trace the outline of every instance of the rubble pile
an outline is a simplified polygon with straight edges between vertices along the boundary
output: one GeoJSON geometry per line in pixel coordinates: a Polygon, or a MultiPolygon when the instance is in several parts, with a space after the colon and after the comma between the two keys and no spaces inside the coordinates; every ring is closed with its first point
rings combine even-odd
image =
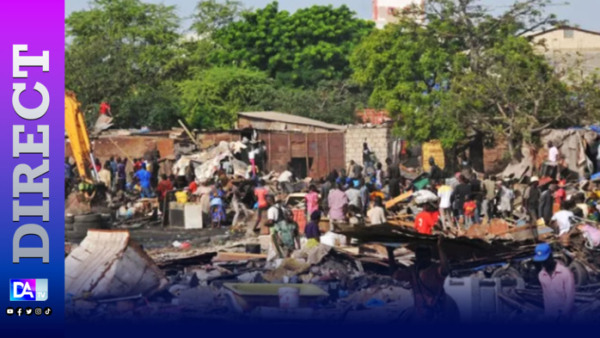
{"type": "MultiPolygon", "coordinates": [[[[560,149],[578,149],[566,159],[577,166],[551,159],[537,169],[538,156],[530,155],[506,168],[503,177],[483,179],[467,164],[451,178],[429,157],[426,170],[405,167],[398,159],[386,161],[387,172],[369,156],[368,143],[363,143],[363,167],[352,160],[349,166],[318,180],[311,178],[307,144],[306,165],[290,162],[276,166],[281,172],[259,170],[257,158],[268,153],[260,141],[221,142],[206,149],[176,157],[170,178],[162,177],[152,189],[142,159],[136,159],[142,177],[127,182],[131,187],[106,194],[106,206],[93,206],[86,188],[68,197],[66,230],[86,236],[80,244],[66,244],[66,318],[81,320],[243,320],[312,320],[334,322],[409,322],[428,312],[424,294],[433,294],[436,301],[455,302],[462,320],[539,321],[547,313],[542,272],[559,267],[572,274],[574,294],[574,316],[592,315],[600,306],[600,231],[594,219],[600,220],[600,175],[578,180],[594,168],[584,152],[589,132],[576,131],[556,132],[545,137],[559,142],[560,149]],[[554,216],[563,211],[570,215],[564,225],[554,216]],[[586,216],[575,218],[575,208],[586,216]],[[306,172],[298,178],[299,168],[306,172]]],[[[156,169],[156,156],[150,161],[156,169]]]]}

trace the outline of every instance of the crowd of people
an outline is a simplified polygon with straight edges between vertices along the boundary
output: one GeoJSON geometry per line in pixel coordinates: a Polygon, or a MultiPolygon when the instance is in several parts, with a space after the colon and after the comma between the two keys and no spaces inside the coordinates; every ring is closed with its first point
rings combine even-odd
{"type": "MultiPolygon", "coordinates": [[[[196,202],[200,204],[207,221],[215,228],[225,225],[249,224],[249,232],[260,232],[263,225],[267,227],[271,240],[269,259],[287,257],[303,243],[308,248],[318,246],[324,234],[320,225],[323,215],[327,215],[329,232],[341,224],[353,226],[373,226],[387,223],[390,214],[400,211],[400,206],[393,201],[402,196],[418,201],[416,208],[412,204],[407,212],[414,220],[414,230],[425,235],[452,229],[459,232],[467,230],[472,225],[487,222],[495,218],[514,219],[519,207],[530,223],[550,225],[560,237],[569,232],[574,218],[599,220],[600,214],[595,201],[600,200],[600,185],[585,180],[567,193],[567,184],[556,169],[542,180],[535,176],[519,180],[509,177],[501,178],[478,174],[465,164],[460,172],[450,176],[436,164],[433,158],[428,159],[430,170],[411,180],[403,177],[399,160],[386,159],[383,164],[375,160],[365,143],[362,165],[351,160],[347,167],[331,171],[327,176],[309,183],[299,179],[291,163],[278,176],[267,183],[259,176],[265,162],[255,160],[259,153],[247,157],[250,163],[246,177],[233,177],[231,159],[224,158],[211,180],[196,181],[194,163],[173,167],[172,175],[160,174],[160,159],[157,153],[145,159],[133,159],[128,171],[129,158],[111,157],[103,163],[97,157],[90,169],[99,184],[93,184],[76,178],[74,166],[65,160],[66,191],[74,188],[89,201],[100,198],[110,200],[120,194],[135,194],[143,198],[157,197],[162,212],[168,212],[167,203],[174,200],[180,203],[196,202]],[[302,190],[307,223],[302,234],[293,211],[286,205],[283,197],[302,190]],[[520,206],[515,206],[516,196],[522,197],[520,206]],[[391,202],[389,211],[385,206],[384,201],[391,202]],[[253,212],[255,216],[254,222],[248,223],[253,212]]],[[[426,320],[433,315],[444,315],[451,321],[455,316],[456,304],[443,293],[443,282],[449,271],[440,240],[438,247],[439,264],[431,262],[431,248],[418,249],[414,270],[401,270],[393,277],[410,282],[414,290],[424,291],[414,298],[418,305],[414,317],[426,320]]],[[[568,314],[572,311],[573,278],[566,267],[552,258],[552,249],[542,242],[536,249],[536,259],[541,265],[540,280],[548,310],[568,314]],[[546,297],[552,292],[561,294],[546,297]]],[[[560,153],[549,143],[548,165],[552,167],[560,159],[560,153]]],[[[534,239],[538,238],[537,227],[533,227],[534,239]]],[[[260,144],[249,151],[260,149],[260,144]]]]}

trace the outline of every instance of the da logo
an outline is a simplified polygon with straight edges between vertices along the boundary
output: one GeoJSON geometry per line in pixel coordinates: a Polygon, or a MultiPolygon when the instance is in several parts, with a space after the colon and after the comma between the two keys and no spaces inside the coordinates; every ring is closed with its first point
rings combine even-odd
{"type": "Polygon", "coordinates": [[[48,298],[48,279],[10,279],[10,301],[46,301],[48,298]]]}

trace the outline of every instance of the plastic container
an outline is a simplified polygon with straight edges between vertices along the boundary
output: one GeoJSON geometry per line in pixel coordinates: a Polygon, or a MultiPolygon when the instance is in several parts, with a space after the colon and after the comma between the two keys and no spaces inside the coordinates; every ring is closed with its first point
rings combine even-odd
{"type": "Polygon", "coordinates": [[[282,287],[278,289],[279,299],[279,304],[280,308],[299,308],[299,299],[300,289],[293,287],[282,287]]]}
{"type": "Polygon", "coordinates": [[[336,238],[334,233],[328,232],[327,233],[320,237],[320,243],[326,245],[333,247],[335,246],[336,242],[336,238]]]}
{"type": "Polygon", "coordinates": [[[326,245],[334,247],[339,246],[346,246],[347,244],[347,240],[346,236],[337,234],[332,232],[327,232],[327,233],[320,237],[320,243],[326,245]]]}

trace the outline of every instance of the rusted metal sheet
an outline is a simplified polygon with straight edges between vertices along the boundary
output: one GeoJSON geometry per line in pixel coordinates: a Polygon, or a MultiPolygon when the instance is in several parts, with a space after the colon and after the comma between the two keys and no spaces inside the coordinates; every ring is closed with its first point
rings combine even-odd
{"type": "MultiPolygon", "coordinates": [[[[261,131],[258,136],[259,140],[265,140],[268,154],[266,166],[267,170],[281,172],[286,169],[287,165],[293,158],[300,158],[307,159],[311,165],[308,171],[309,175],[316,179],[326,176],[333,169],[342,169],[345,165],[344,132],[311,133],[261,131]]],[[[158,149],[162,158],[174,156],[176,140],[162,137],[136,136],[116,136],[112,138],[119,147],[126,151],[129,157],[136,158],[144,156],[147,152],[158,149]]],[[[205,148],[223,141],[229,142],[240,139],[241,135],[239,130],[217,132],[203,132],[198,137],[198,142],[205,148]]],[[[107,138],[101,138],[94,141],[94,147],[95,155],[103,161],[108,160],[109,156],[124,157],[120,150],[107,138]]],[[[165,173],[169,174],[172,163],[164,163],[161,167],[165,173]]],[[[67,157],[71,155],[71,149],[67,142],[65,149],[67,157]]],[[[131,163],[128,163],[128,170],[130,170],[131,163]]]]}
{"type": "MultiPolygon", "coordinates": [[[[167,138],[158,137],[136,136],[117,136],[111,138],[114,143],[108,138],[100,138],[92,141],[92,147],[95,157],[101,160],[102,163],[110,158],[111,156],[125,158],[123,157],[140,158],[149,152],[157,149],[162,157],[167,157],[174,156],[174,152],[175,140],[167,138]],[[119,148],[126,152],[127,156],[122,152],[119,148]]],[[[65,157],[73,156],[69,142],[65,142],[65,157]]],[[[128,163],[128,170],[131,170],[131,163],[128,163]]]]}
{"type": "Polygon", "coordinates": [[[202,132],[197,136],[197,140],[203,150],[214,145],[218,145],[221,141],[229,142],[241,140],[241,131],[232,130],[233,131],[204,132],[202,132]]]}
{"type": "Polygon", "coordinates": [[[343,146],[344,132],[312,133],[305,134],[299,133],[273,132],[268,134],[263,133],[258,137],[269,140],[270,145],[269,150],[269,159],[267,165],[268,170],[272,170],[280,172],[284,170],[289,162],[294,158],[303,158],[308,160],[311,165],[308,172],[311,177],[317,179],[326,176],[332,168],[340,169],[344,167],[345,150],[343,146]]]}

